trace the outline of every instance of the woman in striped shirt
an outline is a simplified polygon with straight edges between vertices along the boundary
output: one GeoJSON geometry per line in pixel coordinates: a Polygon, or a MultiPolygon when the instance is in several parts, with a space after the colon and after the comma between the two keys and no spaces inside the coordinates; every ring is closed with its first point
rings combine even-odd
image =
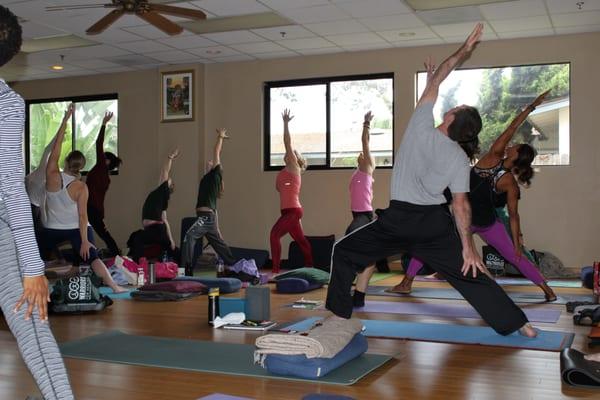
{"type": "MultiPolygon", "coordinates": [[[[9,87],[4,81],[0,79],[0,255],[3,261],[1,269],[2,275],[0,279],[0,305],[10,329],[16,338],[19,349],[45,400],[74,399],[64,364],[61,355],[49,326],[47,316],[47,302],[49,298],[48,283],[44,275],[44,264],[41,260],[35,239],[30,204],[25,190],[24,177],[24,164],[22,154],[22,137],[25,111],[23,99],[9,87]]],[[[0,6],[0,66],[5,64],[20,50],[22,33],[16,17],[7,8],[0,6]]]]}

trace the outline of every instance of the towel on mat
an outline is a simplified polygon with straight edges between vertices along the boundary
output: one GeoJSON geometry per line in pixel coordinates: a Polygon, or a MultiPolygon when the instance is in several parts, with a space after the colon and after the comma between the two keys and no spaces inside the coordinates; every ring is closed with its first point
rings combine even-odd
{"type": "Polygon", "coordinates": [[[338,354],[353,338],[357,333],[361,332],[363,327],[362,322],[358,319],[345,319],[333,316],[316,322],[310,329],[304,332],[293,334],[269,334],[257,338],[255,344],[258,348],[254,355],[255,363],[264,364],[264,360],[268,354],[293,355],[304,355],[308,358],[332,358],[338,354]]]}

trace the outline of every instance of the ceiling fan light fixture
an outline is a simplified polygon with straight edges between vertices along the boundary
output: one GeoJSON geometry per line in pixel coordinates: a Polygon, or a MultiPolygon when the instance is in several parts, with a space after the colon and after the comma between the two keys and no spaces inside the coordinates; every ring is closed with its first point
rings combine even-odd
{"type": "Polygon", "coordinates": [[[64,70],[64,66],[57,64],[51,66],[51,69],[55,71],[60,71],[64,70]]]}

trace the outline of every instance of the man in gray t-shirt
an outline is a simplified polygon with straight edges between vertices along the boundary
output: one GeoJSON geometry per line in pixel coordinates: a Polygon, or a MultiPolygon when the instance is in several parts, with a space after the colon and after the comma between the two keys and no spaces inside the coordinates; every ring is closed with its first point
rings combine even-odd
{"type": "Polygon", "coordinates": [[[392,175],[390,207],[377,213],[378,219],[350,233],[335,244],[332,256],[332,268],[326,305],[334,314],[333,318],[351,318],[353,303],[350,291],[355,276],[378,259],[405,251],[422,260],[445,278],[478,312],[498,334],[507,335],[517,330],[529,336],[535,336],[535,332],[528,324],[527,318],[498,285],[484,273],[485,267],[475,248],[470,230],[471,214],[468,198],[470,169],[469,162],[473,157],[478,144],[478,135],[481,129],[481,119],[476,109],[468,106],[455,107],[444,114],[443,122],[435,128],[432,110],[438,95],[439,86],[452,70],[469,57],[482,33],[482,25],[478,24],[462,46],[441,64],[434,74],[431,63],[426,63],[428,70],[428,83],[409,122],[397,154],[392,175]],[[451,205],[455,222],[443,205],[446,201],[443,192],[448,186],[453,196],[451,205]]]}

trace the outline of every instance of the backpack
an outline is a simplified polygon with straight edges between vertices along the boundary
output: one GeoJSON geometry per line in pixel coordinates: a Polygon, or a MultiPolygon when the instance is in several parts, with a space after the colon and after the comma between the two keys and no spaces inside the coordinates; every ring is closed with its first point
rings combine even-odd
{"type": "Polygon", "coordinates": [[[114,303],[108,296],[102,295],[93,283],[89,276],[74,276],[76,277],[67,278],[57,281],[54,286],[50,296],[51,300],[49,310],[55,313],[79,313],[95,311],[100,311],[114,303]]]}

